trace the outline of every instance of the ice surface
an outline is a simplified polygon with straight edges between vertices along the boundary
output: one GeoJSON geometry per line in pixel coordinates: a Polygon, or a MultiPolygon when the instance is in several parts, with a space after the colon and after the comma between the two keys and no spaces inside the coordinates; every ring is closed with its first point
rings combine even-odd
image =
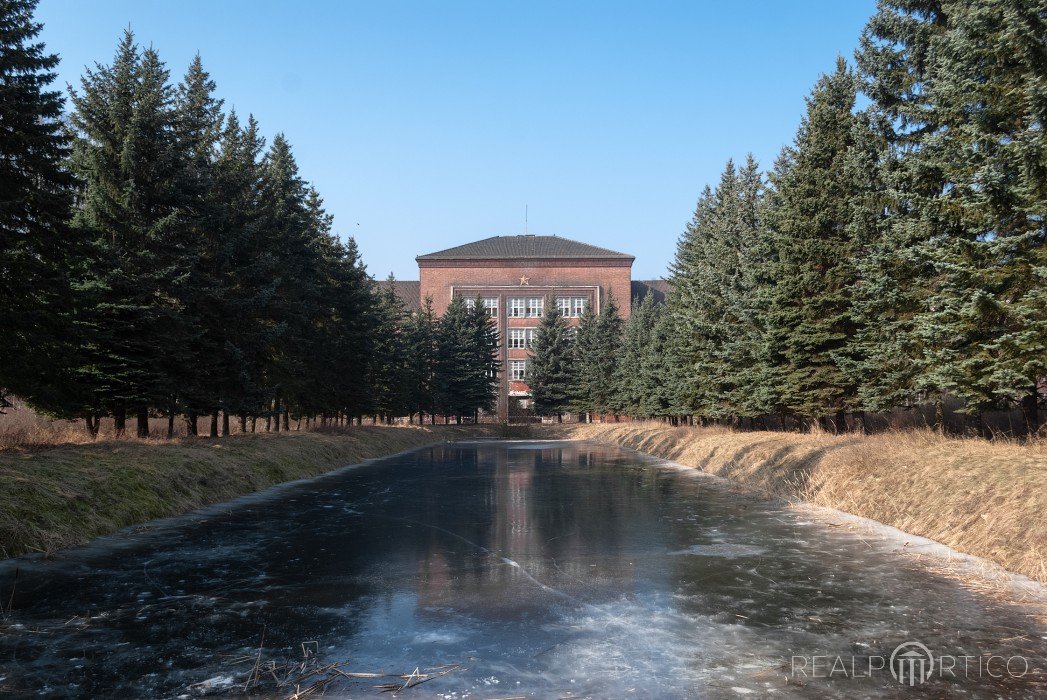
{"type": "MultiPolygon", "coordinates": [[[[295,484],[102,540],[48,560],[25,558],[0,564],[0,599],[6,600],[14,587],[13,612],[0,631],[0,692],[50,696],[192,697],[240,693],[255,658],[280,664],[301,661],[306,650],[319,663],[341,662],[347,671],[404,673],[451,663],[462,667],[411,692],[419,697],[482,698],[524,695],[531,697],[909,697],[1035,697],[1044,686],[1011,680],[933,678],[911,693],[885,672],[872,677],[795,678],[789,664],[797,654],[867,660],[914,638],[943,655],[1026,654],[1035,669],[1046,671],[1047,631],[1025,610],[984,599],[918,561],[898,555],[898,540],[837,527],[816,512],[747,495],[722,482],[626,451],[583,443],[490,441],[436,446],[295,484]]],[[[377,693],[372,681],[334,685],[327,695],[377,693]]],[[[259,690],[282,696],[271,683],[259,690]]]]}

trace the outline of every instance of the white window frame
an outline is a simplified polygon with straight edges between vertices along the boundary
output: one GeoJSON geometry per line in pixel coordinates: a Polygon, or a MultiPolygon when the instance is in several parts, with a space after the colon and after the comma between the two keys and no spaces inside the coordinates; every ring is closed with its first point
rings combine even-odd
{"type": "Polygon", "coordinates": [[[483,302],[485,309],[490,317],[497,317],[498,313],[499,303],[498,297],[484,297],[483,302]]]}
{"type": "Polygon", "coordinates": [[[514,381],[522,381],[526,379],[526,360],[509,360],[509,369],[510,379],[514,381]]]}
{"type": "Polygon", "coordinates": [[[585,308],[589,301],[587,297],[572,297],[572,317],[580,317],[583,315],[585,308]]]}
{"type": "Polygon", "coordinates": [[[527,329],[519,328],[511,328],[509,331],[509,340],[508,347],[512,349],[523,349],[527,347],[527,329]]]}
{"type": "Polygon", "coordinates": [[[526,312],[527,304],[526,298],[520,297],[513,297],[508,299],[508,316],[515,318],[524,317],[526,312]]]}
{"type": "Polygon", "coordinates": [[[538,318],[542,316],[544,311],[544,298],[540,297],[528,297],[526,300],[526,317],[531,318],[538,318]]]}
{"type": "Polygon", "coordinates": [[[558,310],[562,316],[569,317],[571,309],[571,297],[557,297],[556,302],[558,310]]]}
{"type": "Polygon", "coordinates": [[[536,338],[537,332],[537,328],[526,328],[525,331],[525,347],[530,350],[533,346],[536,338]]]}

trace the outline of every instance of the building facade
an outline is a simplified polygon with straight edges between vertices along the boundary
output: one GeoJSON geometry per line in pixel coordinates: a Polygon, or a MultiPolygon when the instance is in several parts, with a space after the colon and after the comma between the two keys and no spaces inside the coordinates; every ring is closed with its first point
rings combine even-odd
{"type": "Polygon", "coordinates": [[[646,289],[665,294],[662,281],[634,282],[630,279],[634,256],[555,236],[517,235],[494,237],[417,257],[419,281],[397,282],[396,291],[410,309],[419,309],[424,299],[431,298],[436,315],[442,315],[456,294],[461,295],[469,304],[480,298],[499,330],[501,367],[497,412],[500,420],[505,420],[518,409],[527,409],[530,394],[526,379],[527,361],[538,324],[548,302],[556,303],[572,328],[577,325],[586,305],[591,303],[598,314],[612,296],[623,318],[628,318],[633,297],[642,295],[646,289]]]}

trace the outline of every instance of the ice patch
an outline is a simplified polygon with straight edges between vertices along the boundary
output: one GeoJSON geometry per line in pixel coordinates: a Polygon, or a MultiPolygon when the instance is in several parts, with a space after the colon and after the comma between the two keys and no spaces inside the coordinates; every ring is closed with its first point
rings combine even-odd
{"type": "Polygon", "coordinates": [[[741,544],[717,543],[718,544],[694,545],[686,549],[670,552],[671,556],[702,556],[728,558],[736,558],[766,555],[767,549],[757,546],[741,544]]]}
{"type": "Polygon", "coordinates": [[[463,640],[466,636],[458,633],[435,630],[428,632],[417,634],[412,638],[412,644],[416,645],[429,644],[454,644],[463,640]]]}

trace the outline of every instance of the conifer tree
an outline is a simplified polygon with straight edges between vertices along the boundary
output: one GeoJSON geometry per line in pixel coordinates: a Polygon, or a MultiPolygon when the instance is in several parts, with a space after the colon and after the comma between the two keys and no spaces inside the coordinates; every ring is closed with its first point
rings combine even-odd
{"type": "Polygon", "coordinates": [[[42,27],[32,19],[37,0],[9,0],[0,5],[0,123],[4,132],[0,144],[0,329],[0,411],[7,403],[4,397],[11,390],[42,410],[66,416],[78,410],[74,377],[66,371],[75,364],[69,271],[70,259],[78,255],[78,246],[67,230],[73,182],[63,164],[70,146],[61,124],[63,101],[59,92],[50,89],[59,59],[37,40],[42,27]]]}
{"type": "Polygon", "coordinates": [[[466,368],[469,376],[468,404],[472,409],[474,420],[479,420],[478,411],[493,411],[497,398],[500,365],[499,352],[500,342],[497,327],[489,315],[479,296],[473,301],[467,320],[473,336],[471,345],[474,351],[466,368]]]}
{"type": "Polygon", "coordinates": [[[719,419],[738,416],[753,409],[751,392],[754,345],[760,331],[758,320],[754,315],[761,305],[755,285],[759,278],[757,269],[768,249],[761,230],[762,182],[757,163],[750,157],[741,172],[729,160],[715,190],[706,188],[699,200],[694,216],[679,241],[670,279],[674,290],[669,303],[673,326],[682,337],[674,343],[681,365],[682,397],[686,412],[719,419]]]}
{"type": "MultiPolygon", "coordinates": [[[[220,373],[224,368],[220,360],[228,314],[225,310],[226,296],[221,273],[225,264],[220,227],[214,224],[220,217],[221,205],[215,163],[217,146],[222,134],[222,101],[214,97],[215,86],[198,55],[193,60],[175,95],[174,143],[180,165],[176,185],[180,201],[179,240],[177,245],[183,261],[185,280],[179,287],[181,308],[180,325],[181,336],[173,353],[176,357],[169,371],[178,379],[183,401],[193,411],[212,415],[211,436],[218,435],[218,409],[228,409],[228,402],[222,391],[220,373]]],[[[147,434],[146,421],[139,419],[139,435],[147,434]]]]}
{"type": "Polygon", "coordinates": [[[414,314],[407,323],[407,359],[405,381],[410,390],[408,400],[408,413],[419,413],[419,423],[423,423],[427,412],[433,421],[436,405],[435,385],[437,366],[437,348],[436,344],[438,324],[433,310],[431,297],[427,297],[423,302],[420,312],[414,314]]]}
{"type": "Polygon", "coordinates": [[[851,217],[850,200],[855,190],[846,178],[846,163],[852,143],[854,123],[855,79],[841,57],[833,74],[821,77],[808,100],[807,111],[792,147],[786,149],[773,174],[773,205],[769,211],[769,224],[773,231],[776,260],[773,267],[774,286],[768,323],[771,340],[779,349],[783,365],[782,402],[793,412],[809,420],[835,415],[835,429],[844,430],[844,416],[856,403],[856,388],[840,360],[856,333],[850,294],[856,275],[854,264],[859,253],[848,228],[851,217]]]}
{"type": "MultiPolygon", "coordinates": [[[[634,299],[629,319],[625,322],[619,360],[614,384],[615,390],[615,398],[612,407],[615,411],[636,417],[647,417],[645,398],[652,385],[645,371],[650,367],[645,362],[647,358],[656,317],[656,309],[653,295],[649,292],[641,299],[634,299]]],[[[673,381],[668,376],[657,378],[666,383],[673,381]]]]}
{"type": "Polygon", "coordinates": [[[407,316],[403,303],[394,292],[395,280],[391,273],[385,284],[377,286],[374,302],[376,313],[376,324],[370,349],[372,360],[370,367],[370,390],[374,413],[388,417],[406,413],[410,387],[403,382],[407,369],[408,340],[405,321],[407,316]]]}
{"type": "Polygon", "coordinates": [[[459,423],[463,415],[472,413],[471,398],[471,384],[474,378],[470,376],[469,367],[477,352],[476,339],[470,319],[470,311],[461,295],[455,295],[444,314],[440,317],[437,332],[437,351],[435,385],[438,411],[447,417],[454,416],[459,423]]]}
{"type": "Polygon", "coordinates": [[[562,416],[570,407],[574,380],[572,364],[572,343],[565,320],[553,299],[547,299],[545,312],[540,321],[527,365],[527,383],[531,391],[536,413],[543,416],[557,415],[558,421],[562,421],[562,416]]]}
{"type": "Polygon", "coordinates": [[[575,412],[602,415],[612,411],[616,403],[616,386],[623,325],[618,306],[610,292],[599,315],[594,313],[591,304],[587,304],[580,319],[573,344],[573,364],[572,408],[575,412]]]}
{"type": "Polygon", "coordinates": [[[145,408],[164,403],[178,388],[172,366],[178,363],[179,340],[184,338],[178,288],[184,281],[185,261],[179,239],[180,225],[179,163],[174,136],[175,115],[167,70],[153,49],[140,52],[128,30],[121,41],[112,65],[88,70],[72,97],[75,110],[69,119],[75,134],[72,166],[84,184],[80,207],[72,223],[88,246],[77,280],[82,302],[92,310],[82,345],[88,351],[79,371],[91,382],[91,395],[83,398],[90,413],[112,413],[118,433],[123,432],[127,411],[134,410],[142,421],[145,408]]]}

